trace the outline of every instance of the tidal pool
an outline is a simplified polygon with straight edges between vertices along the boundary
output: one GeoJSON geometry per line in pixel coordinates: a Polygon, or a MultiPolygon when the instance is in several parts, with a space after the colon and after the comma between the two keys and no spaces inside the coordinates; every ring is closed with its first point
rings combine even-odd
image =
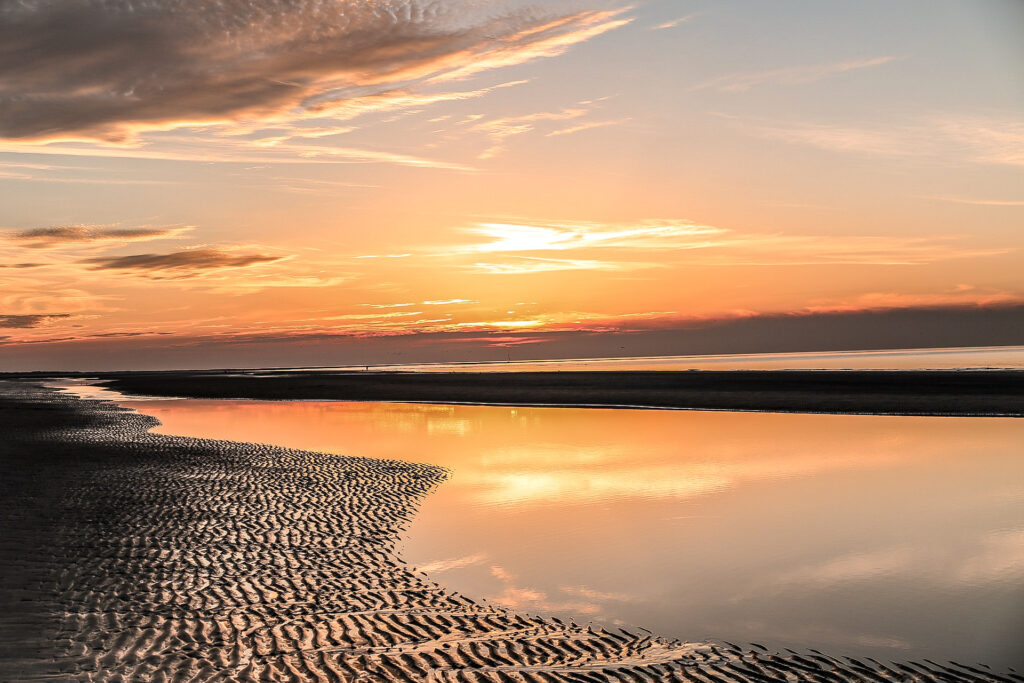
{"type": "Polygon", "coordinates": [[[663,635],[692,640],[708,638],[897,660],[925,658],[1024,667],[1024,419],[951,418],[552,408],[293,401],[131,400],[125,404],[161,420],[160,433],[269,443],[353,455],[431,463],[450,468],[451,478],[427,499],[405,535],[404,559],[450,589],[521,611],[646,628],[663,635]]]}

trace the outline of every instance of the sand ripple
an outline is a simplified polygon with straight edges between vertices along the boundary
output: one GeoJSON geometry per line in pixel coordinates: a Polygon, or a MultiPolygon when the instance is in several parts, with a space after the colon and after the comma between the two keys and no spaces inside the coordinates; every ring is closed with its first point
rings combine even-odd
{"type": "Polygon", "coordinates": [[[30,384],[0,383],[2,482],[0,555],[4,589],[0,607],[0,680],[50,679],[148,681],[596,681],[911,681],[1024,681],[1020,675],[953,663],[886,664],[816,653],[772,653],[761,647],[670,641],[642,631],[612,630],[514,613],[453,593],[406,567],[395,552],[396,541],[422,498],[447,477],[444,469],[409,463],[355,458],[252,444],[161,436],[146,432],[157,421],[107,403],[77,400],[30,384]]]}

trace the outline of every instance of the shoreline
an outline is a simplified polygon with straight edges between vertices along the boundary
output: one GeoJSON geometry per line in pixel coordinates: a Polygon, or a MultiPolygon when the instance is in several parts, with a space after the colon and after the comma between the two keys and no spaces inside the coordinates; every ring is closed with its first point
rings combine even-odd
{"type": "Polygon", "coordinates": [[[110,388],[129,395],[218,399],[293,400],[327,400],[553,407],[667,409],[926,416],[1024,417],[1024,370],[842,370],[772,370],[768,371],[607,371],[460,373],[348,372],[322,371],[294,373],[243,374],[202,371],[180,372],[97,373],[89,376],[103,380],[110,388]]]}
{"type": "Polygon", "coordinates": [[[5,495],[0,501],[2,594],[0,620],[0,680],[175,677],[230,680],[530,681],[608,680],[643,681],[788,680],[795,676],[818,680],[904,680],[911,674],[926,680],[1024,680],[1024,676],[960,664],[912,663],[888,664],[815,653],[771,652],[755,645],[669,641],[638,629],[622,630],[519,614],[452,593],[407,566],[395,551],[398,537],[424,497],[443,481],[446,473],[434,466],[323,454],[262,445],[150,434],[159,421],[104,401],[79,399],[25,382],[0,382],[0,422],[6,435],[0,450],[5,495]]]}

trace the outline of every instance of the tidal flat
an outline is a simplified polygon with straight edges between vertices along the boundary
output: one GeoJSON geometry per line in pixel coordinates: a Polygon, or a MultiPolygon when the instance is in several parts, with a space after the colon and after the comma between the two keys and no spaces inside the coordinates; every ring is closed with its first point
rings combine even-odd
{"type": "Polygon", "coordinates": [[[427,464],[343,456],[259,444],[166,436],[149,432],[158,421],[107,402],[77,399],[29,382],[3,382],[0,386],[0,420],[3,424],[3,597],[0,603],[0,677],[6,680],[325,680],[462,681],[653,680],[1024,680],[1019,674],[964,662],[886,662],[814,652],[775,652],[757,645],[671,640],[640,629],[607,628],[563,619],[523,614],[452,592],[403,563],[395,543],[423,501],[447,476],[445,469],[427,464]]]}

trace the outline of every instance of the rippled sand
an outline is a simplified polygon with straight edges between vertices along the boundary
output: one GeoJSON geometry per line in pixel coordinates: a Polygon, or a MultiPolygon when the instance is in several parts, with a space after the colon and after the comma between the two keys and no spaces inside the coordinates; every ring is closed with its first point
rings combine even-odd
{"type": "Polygon", "coordinates": [[[149,435],[155,420],[106,403],[76,399],[26,383],[0,382],[0,580],[0,680],[61,679],[97,680],[524,681],[948,680],[1024,681],[1016,672],[995,673],[980,665],[920,663],[885,664],[817,653],[771,653],[757,646],[669,641],[643,631],[631,632],[512,613],[448,591],[405,565],[394,551],[398,537],[422,498],[447,477],[443,469],[426,465],[345,457],[252,444],[149,435]]]}

